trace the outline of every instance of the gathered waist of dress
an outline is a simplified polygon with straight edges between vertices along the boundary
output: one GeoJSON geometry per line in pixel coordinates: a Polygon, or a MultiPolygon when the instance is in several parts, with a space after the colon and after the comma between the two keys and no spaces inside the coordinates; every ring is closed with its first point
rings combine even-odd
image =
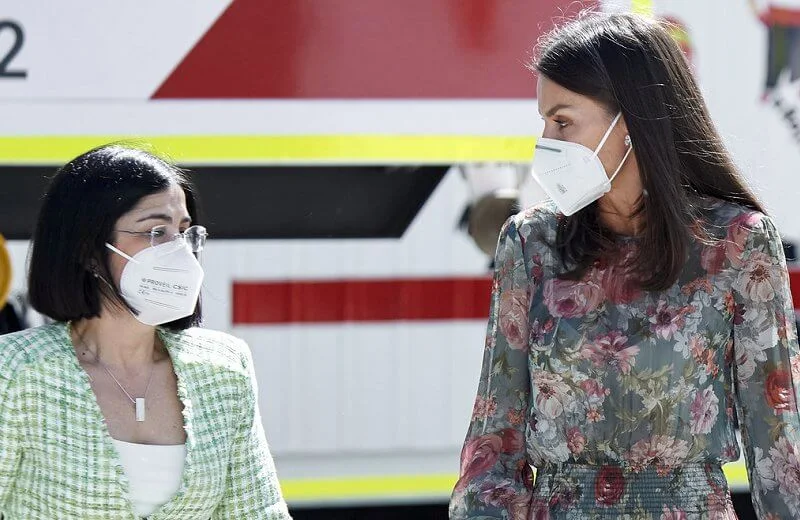
{"type": "Polygon", "coordinates": [[[645,517],[661,515],[667,513],[676,515],[719,512],[718,518],[736,518],[728,515],[733,511],[728,485],[720,464],[710,461],[687,463],[672,467],[654,464],[639,467],[612,464],[594,465],[574,463],[549,463],[537,468],[534,489],[534,505],[548,510],[551,514],[559,511],[576,510],[594,511],[602,516],[613,517],[617,515],[641,513],[645,517]]]}

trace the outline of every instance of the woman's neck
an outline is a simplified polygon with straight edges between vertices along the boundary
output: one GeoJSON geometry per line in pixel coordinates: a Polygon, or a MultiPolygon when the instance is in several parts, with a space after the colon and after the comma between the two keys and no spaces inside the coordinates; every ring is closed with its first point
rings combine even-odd
{"type": "Polygon", "coordinates": [[[73,323],[71,328],[73,343],[81,355],[89,354],[88,360],[99,359],[103,364],[126,369],[136,369],[143,366],[148,366],[163,356],[164,352],[158,339],[155,327],[143,324],[127,313],[107,311],[105,308],[100,317],[80,320],[73,323]]]}
{"type": "Polygon", "coordinates": [[[613,182],[611,191],[600,198],[598,202],[599,218],[604,226],[619,235],[638,236],[644,231],[645,219],[643,214],[637,214],[644,192],[635,157],[631,157],[613,182]]]}

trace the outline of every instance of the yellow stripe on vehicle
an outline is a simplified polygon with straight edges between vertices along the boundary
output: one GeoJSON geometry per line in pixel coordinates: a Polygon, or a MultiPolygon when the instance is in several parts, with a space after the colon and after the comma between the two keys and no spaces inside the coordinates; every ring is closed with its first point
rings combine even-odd
{"type": "MultiPolygon", "coordinates": [[[[281,480],[281,486],[286,500],[290,502],[307,501],[326,502],[330,501],[355,500],[373,501],[382,499],[391,500],[395,499],[434,498],[445,500],[449,497],[457,480],[457,474],[435,474],[433,475],[402,475],[312,479],[291,479],[281,480]]],[[[733,492],[745,492],[749,490],[746,467],[742,460],[727,464],[722,468],[733,492]]]]}
{"type": "Polygon", "coordinates": [[[723,471],[730,486],[732,491],[741,492],[749,491],[749,482],[747,474],[746,466],[743,460],[740,460],[735,462],[729,463],[723,466],[723,471]]]}
{"type": "Polygon", "coordinates": [[[442,474],[440,475],[408,475],[313,479],[293,479],[281,480],[281,487],[286,500],[290,502],[295,501],[327,501],[348,499],[349,500],[358,499],[362,500],[425,497],[440,497],[445,498],[449,496],[457,480],[457,476],[453,474],[442,474]]]}
{"type": "Polygon", "coordinates": [[[152,146],[154,150],[182,163],[213,164],[259,163],[264,164],[287,163],[407,163],[446,164],[471,161],[504,161],[525,162],[531,159],[535,140],[534,136],[377,135],[300,135],[296,136],[274,135],[248,136],[162,136],[98,135],[94,136],[14,136],[0,137],[0,163],[31,164],[61,164],[96,146],[118,141],[152,146]]]}
{"type": "Polygon", "coordinates": [[[653,16],[654,9],[653,8],[653,0],[631,0],[631,10],[635,13],[647,16],[653,16]]]}

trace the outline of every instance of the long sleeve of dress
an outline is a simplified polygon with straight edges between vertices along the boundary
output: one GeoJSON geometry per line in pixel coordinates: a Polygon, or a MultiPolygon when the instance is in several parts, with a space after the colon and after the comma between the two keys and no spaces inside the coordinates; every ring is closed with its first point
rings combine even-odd
{"type": "Polygon", "coordinates": [[[800,518],[800,416],[798,412],[798,387],[800,383],[800,360],[789,281],[781,241],[770,218],[761,215],[751,226],[741,247],[741,254],[734,261],[733,296],[736,307],[734,343],[736,382],[736,398],[754,507],[760,519],[779,519],[800,518]]]}
{"type": "Polygon", "coordinates": [[[520,234],[512,217],[503,227],[497,248],[487,337],[479,386],[470,424],[461,455],[460,477],[454,489],[450,504],[450,519],[487,518],[527,519],[531,496],[531,472],[524,441],[526,418],[529,407],[530,383],[528,364],[528,318],[530,295],[530,287],[520,234]]]}
{"type": "Polygon", "coordinates": [[[21,431],[19,407],[19,399],[16,395],[16,386],[12,380],[8,379],[6,374],[0,373],[0,515],[4,510],[10,493],[14,486],[14,480],[22,456],[21,445],[19,435],[21,431]]]}
{"type": "Polygon", "coordinates": [[[273,460],[268,447],[259,412],[257,400],[258,393],[251,355],[248,347],[244,345],[244,362],[249,378],[249,386],[244,401],[244,412],[230,458],[226,490],[221,503],[214,512],[212,520],[291,520],[286,504],[283,499],[273,460]]]}

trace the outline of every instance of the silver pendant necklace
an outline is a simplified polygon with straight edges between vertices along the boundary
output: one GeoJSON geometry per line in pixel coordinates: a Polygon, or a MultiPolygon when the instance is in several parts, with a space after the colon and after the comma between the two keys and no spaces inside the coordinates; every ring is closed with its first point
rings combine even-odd
{"type": "MultiPolygon", "coordinates": [[[[135,410],[135,420],[138,422],[144,422],[146,418],[146,399],[154,373],[155,363],[152,365],[146,388],[143,396],[135,398],[129,393],[106,366],[101,362],[97,353],[92,353],[97,364],[108,374],[134,406],[135,410]]],[[[82,335],[79,334],[80,343],[85,352],[90,352],[86,347],[83,341],[82,335]]],[[[68,323],[68,332],[71,336],[72,330],[72,323],[68,323]]],[[[92,380],[90,374],[88,379],[92,380]]]]}
{"type": "Polygon", "coordinates": [[[155,366],[155,363],[153,363],[147,385],[143,396],[141,397],[133,398],[130,394],[117,379],[109,369],[100,361],[99,357],[95,353],[95,359],[98,365],[100,365],[113,380],[135,407],[135,418],[137,422],[144,422],[146,417],[146,397],[149,390],[153,375],[155,366]]]}

